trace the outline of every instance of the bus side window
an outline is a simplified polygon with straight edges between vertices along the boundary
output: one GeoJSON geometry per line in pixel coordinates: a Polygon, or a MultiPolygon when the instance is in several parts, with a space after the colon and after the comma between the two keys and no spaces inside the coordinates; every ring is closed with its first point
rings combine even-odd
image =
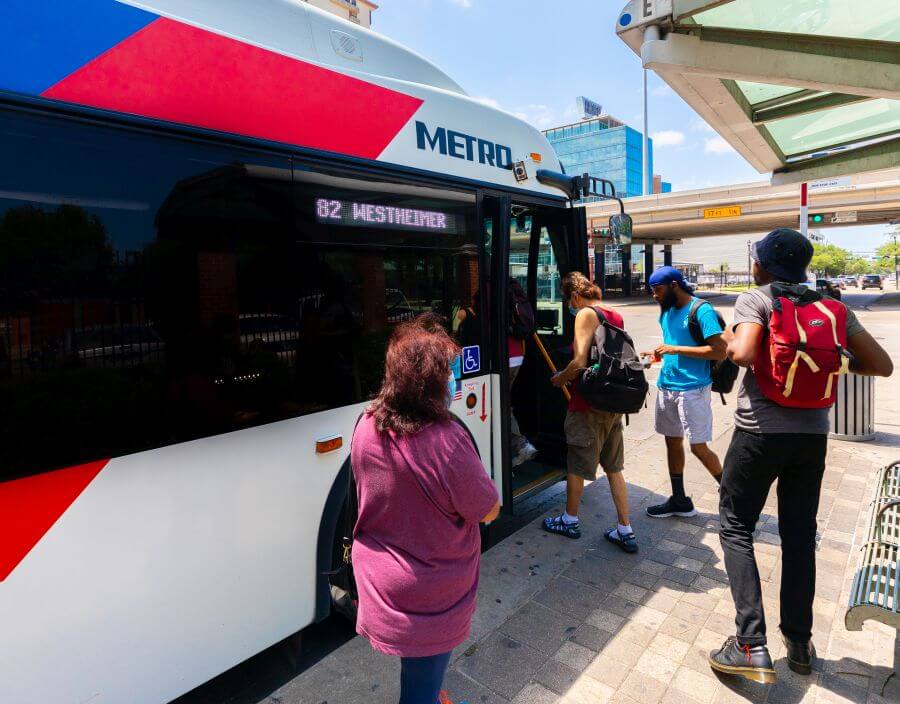
{"type": "Polygon", "coordinates": [[[363,402],[376,393],[381,383],[387,337],[398,324],[429,310],[447,317],[477,290],[479,279],[473,196],[441,201],[395,183],[381,192],[374,181],[359,181],[360,190],[332,187],[318,221],[316,202],[325,200],[320,180],[295,186],[296,173],[289,158],[59,118],[0,114],[0,302],[0,480],[143,451],[363,402]]]}

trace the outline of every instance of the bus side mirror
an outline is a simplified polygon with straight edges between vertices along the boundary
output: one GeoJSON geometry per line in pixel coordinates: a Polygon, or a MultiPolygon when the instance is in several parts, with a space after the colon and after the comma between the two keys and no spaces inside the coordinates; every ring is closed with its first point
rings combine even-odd
{"type": "Polygon", "coordinates": [[[622,213],[611,216],[609,220],[609,230],[612,240],[621,245],[631,245],[633,238],[633,222],[631,217],[627,214],[622,213]]]}

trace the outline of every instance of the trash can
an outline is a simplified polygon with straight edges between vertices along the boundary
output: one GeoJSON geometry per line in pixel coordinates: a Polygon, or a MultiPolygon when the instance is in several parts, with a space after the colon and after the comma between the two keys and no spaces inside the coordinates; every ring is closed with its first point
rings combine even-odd
{"type": "Polygon", "coordinates": [[[859,442],[872,440],[875,436],[874,419],[874,377],[860,376],[851,373],[838,377],[836,401],[830,412],[830,437],[835,439],[859,442]]]}

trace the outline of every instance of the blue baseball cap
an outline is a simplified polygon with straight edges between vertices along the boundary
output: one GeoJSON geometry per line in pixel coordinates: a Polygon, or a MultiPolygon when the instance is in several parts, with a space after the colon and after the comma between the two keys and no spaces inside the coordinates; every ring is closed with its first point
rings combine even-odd
{"type": "Polygon", "coordinates": [[[788,283],[804,283],[807,279],[807,268],[814,254],[814,249],[809,240],[800,233],[788,228],[780,228],[771,232],[762,239],[751,246],[751,254],[754,260],[766,271],[781,281],[788,283]]]}
{"type": "Polygon", "coordinates": [[[691,288],[686,282],[681,271],[671,266],[663,266],[653,272],[649,279],[649,285],[653,287],[661,285],[667,285],[674,282],[678,284],[685,291],[690,292],[691,288]]]}

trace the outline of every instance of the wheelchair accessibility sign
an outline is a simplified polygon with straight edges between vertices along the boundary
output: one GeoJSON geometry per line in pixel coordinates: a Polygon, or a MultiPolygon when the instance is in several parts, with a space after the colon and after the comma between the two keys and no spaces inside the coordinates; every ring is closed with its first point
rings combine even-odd
{"type": "Polygon", "coordinates": [[[470,374],[479,372],[481,368],[480,361],[480,346],[469,346],[462,349],[462,370],[464,374],[470,374]]]}

